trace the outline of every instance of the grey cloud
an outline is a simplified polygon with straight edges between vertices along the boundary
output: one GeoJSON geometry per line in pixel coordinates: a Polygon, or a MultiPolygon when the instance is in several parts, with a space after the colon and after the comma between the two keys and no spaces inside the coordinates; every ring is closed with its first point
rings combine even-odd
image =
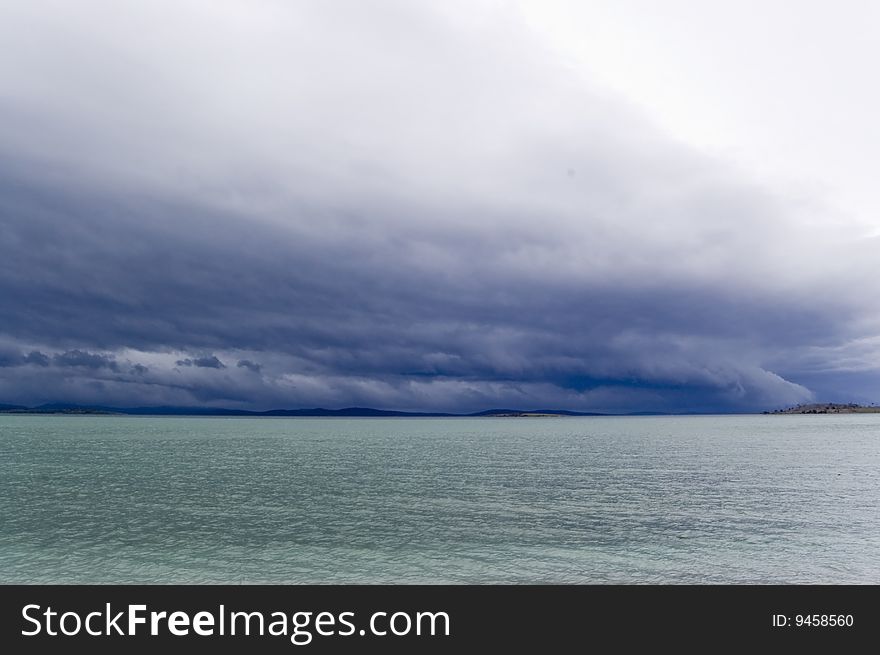
{"type": "Polygon", "coordinates": [[[255,373],[260,373],[263,367],[259,364],[246,359],[242,360],[239,360],[237,364],[237,368],[245,368],[255,373]]]}

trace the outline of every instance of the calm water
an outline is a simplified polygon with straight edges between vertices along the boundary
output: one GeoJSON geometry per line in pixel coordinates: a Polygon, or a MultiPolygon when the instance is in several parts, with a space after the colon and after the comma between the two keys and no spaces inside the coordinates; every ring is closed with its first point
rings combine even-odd
{"type": "Polygon", "coordinates": [[[880,415],[780,416],[542,419],[259,419],[0,416],[0,582],[265,582],[684,583],[831,582],[880,583],[880,415]]]}

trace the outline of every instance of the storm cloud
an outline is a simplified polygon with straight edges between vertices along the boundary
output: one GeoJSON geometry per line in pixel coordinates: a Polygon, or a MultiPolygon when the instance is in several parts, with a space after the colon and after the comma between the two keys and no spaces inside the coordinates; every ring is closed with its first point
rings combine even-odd
{"type": "Polygon", "coordinates": [[[251,408],[369,405],[393,409],[466,411],[505,406],[614,411],[708,411],[761,409],[815,399],[875,400],[880,356],[876,238],[867,238],[821,202],[781,194],[729,163],[684,145],[654,126],[648,115],[572,70],[500,3],[233,2],[82,2],[4,6],[0,11],[0,38],[17,57],[0,59],[0,340],[0,402],[66,401],[132,405],[199,403],[251,408]]]}
{"type": "Polygon", "coordinates": [[[114,371],[118,370],[118,366],[113,357],[104,355],[96,354],[80,350],[72,350],[66,352],[57,354],[53,356],[52,361],[55,366],[62,367],[80,367],[88,369],[99,369],[106,368],[114,371]]]}
{"type": "Polygon", "coordinates": [[[218,369],[227,368],[216,356],[212,355],[211,356],[207,356],[177,360],[175,365],[188,367],[192,366],[200,368],[211,368],[218,369]]]}

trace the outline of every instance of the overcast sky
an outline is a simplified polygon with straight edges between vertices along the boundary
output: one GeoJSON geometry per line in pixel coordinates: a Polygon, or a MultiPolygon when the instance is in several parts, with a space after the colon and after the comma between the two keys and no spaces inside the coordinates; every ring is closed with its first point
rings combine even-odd
{"type": "Polygon", "coordinates": [[[247,408],[375,406],[389,409],[463,411],[502,407],[612,411],[750,411],[816,400],[880,402],[880,207],[874,177],[880,168],[880,92],[875,84],[880,10],[875,2],[568,0],[435,2],[302,0],[42,1],[0,3],[0,402],[31,404],[56,401],[116,405],[206,405],[247,408]]]}

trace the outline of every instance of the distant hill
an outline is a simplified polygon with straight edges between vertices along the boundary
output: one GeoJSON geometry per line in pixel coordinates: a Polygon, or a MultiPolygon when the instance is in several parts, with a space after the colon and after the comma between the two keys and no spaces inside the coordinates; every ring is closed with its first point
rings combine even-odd
{"type": "Polygon", "coordinates": [[[354,407],[338,409],[315,408],[301,409],[280,409],[264,411],[255,411],[218,408],[164,406],[152,407],[115,407],[95,405],[81,405],[58,403],[50,403],[32,407],[18,405],[0,404],[0,413],[37,414],[139,415],[148,416],[181,416],[300,417],[534,417],[601,416],[605,414],[546,409],[530,410],[508,409],[492,409],[469,414],[459,414],[436,412],[409,412],[360,407],[354,407]]]}

